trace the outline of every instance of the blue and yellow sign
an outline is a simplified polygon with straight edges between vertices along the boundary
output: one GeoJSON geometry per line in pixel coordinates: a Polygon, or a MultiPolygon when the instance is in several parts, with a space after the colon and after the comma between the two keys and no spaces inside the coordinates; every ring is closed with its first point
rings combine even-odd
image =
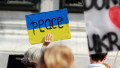
{"type": "Polygon", "coordinates": [[[44,41],[44,36],[48,35],[46,34],[51,34],[53,35],[53,39],[52,41],[62,40],[66,39],[70,39],[71,37],[69,23],[67,9],[63,9],[59,10],[47,12],[34,14],[26,15],[26,19],[27,27],[29,38],[30,45],[31,44],[43,43],[44,41]]]}

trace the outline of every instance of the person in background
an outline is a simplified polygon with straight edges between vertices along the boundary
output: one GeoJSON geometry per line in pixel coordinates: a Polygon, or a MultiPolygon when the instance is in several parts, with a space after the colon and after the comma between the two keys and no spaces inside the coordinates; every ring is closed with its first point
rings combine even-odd
{"type": "Polygon", "coordinates": [[[39,62],[38,67],[39,68],[74,68],[74,58],[72,53],[70,49],[66,46],[55,45],[57,46],[53,46],[49,48],[48,48],[44,51],[45,52],[41,54],[43,54],[39,62]]]}
{"type": "Polygon", "coordinates": [[[105,61],[107,57],[107,53],[100,53],[98,54],[90,54],[90,63],[87,68],[106,68],[106,67],[103,63],[104,59],[105,61]]]}
{"type": "MultiPolygon", "coordinates": [[[[36,47],[33,47],[29,49],[25,52],[24,57],[22,60],[22,61],[25,65],[27,68],[37,68],[37,64],[39,60],[39,59],[41,56],[42,51],[41,53],[42,50],[41,49],[36,47]]],[[[50,34],[48,34],[47,37],[45,35],[45,40],[43,44],[42,48],[46,48],[50,43],[52,40],[53,36],[50,34]]]]}

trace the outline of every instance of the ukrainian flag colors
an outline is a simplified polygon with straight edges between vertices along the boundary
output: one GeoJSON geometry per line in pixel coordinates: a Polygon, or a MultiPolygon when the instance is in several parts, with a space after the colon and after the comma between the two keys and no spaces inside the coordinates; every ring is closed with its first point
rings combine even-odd
{"type": "Polygon", "coordinates": [[[31,44],[43,43],[44,41],[44,36],[46,36],[48,34],[52,34],[53,36],[53,41],[68,39],[72,38],[71,37],[69,23],[67,9],[63,9],[59,10],[47,12],[34,14],[26,15],[26,19],[27,27],[29,38],[30,45],[31,44]]]}

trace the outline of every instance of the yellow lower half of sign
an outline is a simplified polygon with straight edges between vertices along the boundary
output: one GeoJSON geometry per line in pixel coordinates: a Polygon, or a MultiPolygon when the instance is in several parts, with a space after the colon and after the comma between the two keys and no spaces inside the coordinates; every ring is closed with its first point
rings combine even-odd
{"type": "MultiPolygon", "coordinates": [[[[71,38],[71,34],[70,34],[70,27],[69,27],[69,24],[60,25],[60,26],[63,26],[63,28],[59,28],[58,26],[54,26],[54,27],[58,27],[56,29],[50,29],[48,30],[46,28],[41,28],[41,30],[44,30],[44,32],[40,32],[40,29],[34,29],[34,33],[33,33],[33,30],[28,30],[28,35],[29,35],[29,42],[30,42],[30,44],[38,44],[38,43],[43,43],[44,42],[44,37],[47,36],[48,34],[52,34],[53,35],[53,38],[52,41],[64,40],[64,39],[70,39],[71,38]],[[35,33],[35,34],[34,34],[35,33]]],[[[49,28],[49,27],[48,27],[49,28]]]]}

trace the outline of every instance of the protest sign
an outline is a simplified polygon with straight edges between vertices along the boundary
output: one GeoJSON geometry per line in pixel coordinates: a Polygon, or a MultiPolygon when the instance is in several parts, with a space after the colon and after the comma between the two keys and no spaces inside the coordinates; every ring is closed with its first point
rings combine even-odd
{"type": "Polygon", "coordinates": [[[104,53],[110,51],[116,51],[120,50],[120,6],[119,8],[120,4],[120,0],[83,0],[84,2],[84,9],[85,13],[84,11],[85,17],[86,27],[88,38],[88,43],[89,51],[91,54],[98,53],[104,53]]]}
{"type": "Polygon", "coordinates": [[[44,41],[44,36],[48,35],[46,34],[51,34],[53,35],[53,39],[52,41],[62,40],[66,39],[70,39],[71,37],[69,25],[69,23],[67,9],[63,9],[54,11],[40,13],[34,14],[26,15],[26,19],[27,27],[29,38],[30,45],[31,44],[43,43],[44,41]]]}

